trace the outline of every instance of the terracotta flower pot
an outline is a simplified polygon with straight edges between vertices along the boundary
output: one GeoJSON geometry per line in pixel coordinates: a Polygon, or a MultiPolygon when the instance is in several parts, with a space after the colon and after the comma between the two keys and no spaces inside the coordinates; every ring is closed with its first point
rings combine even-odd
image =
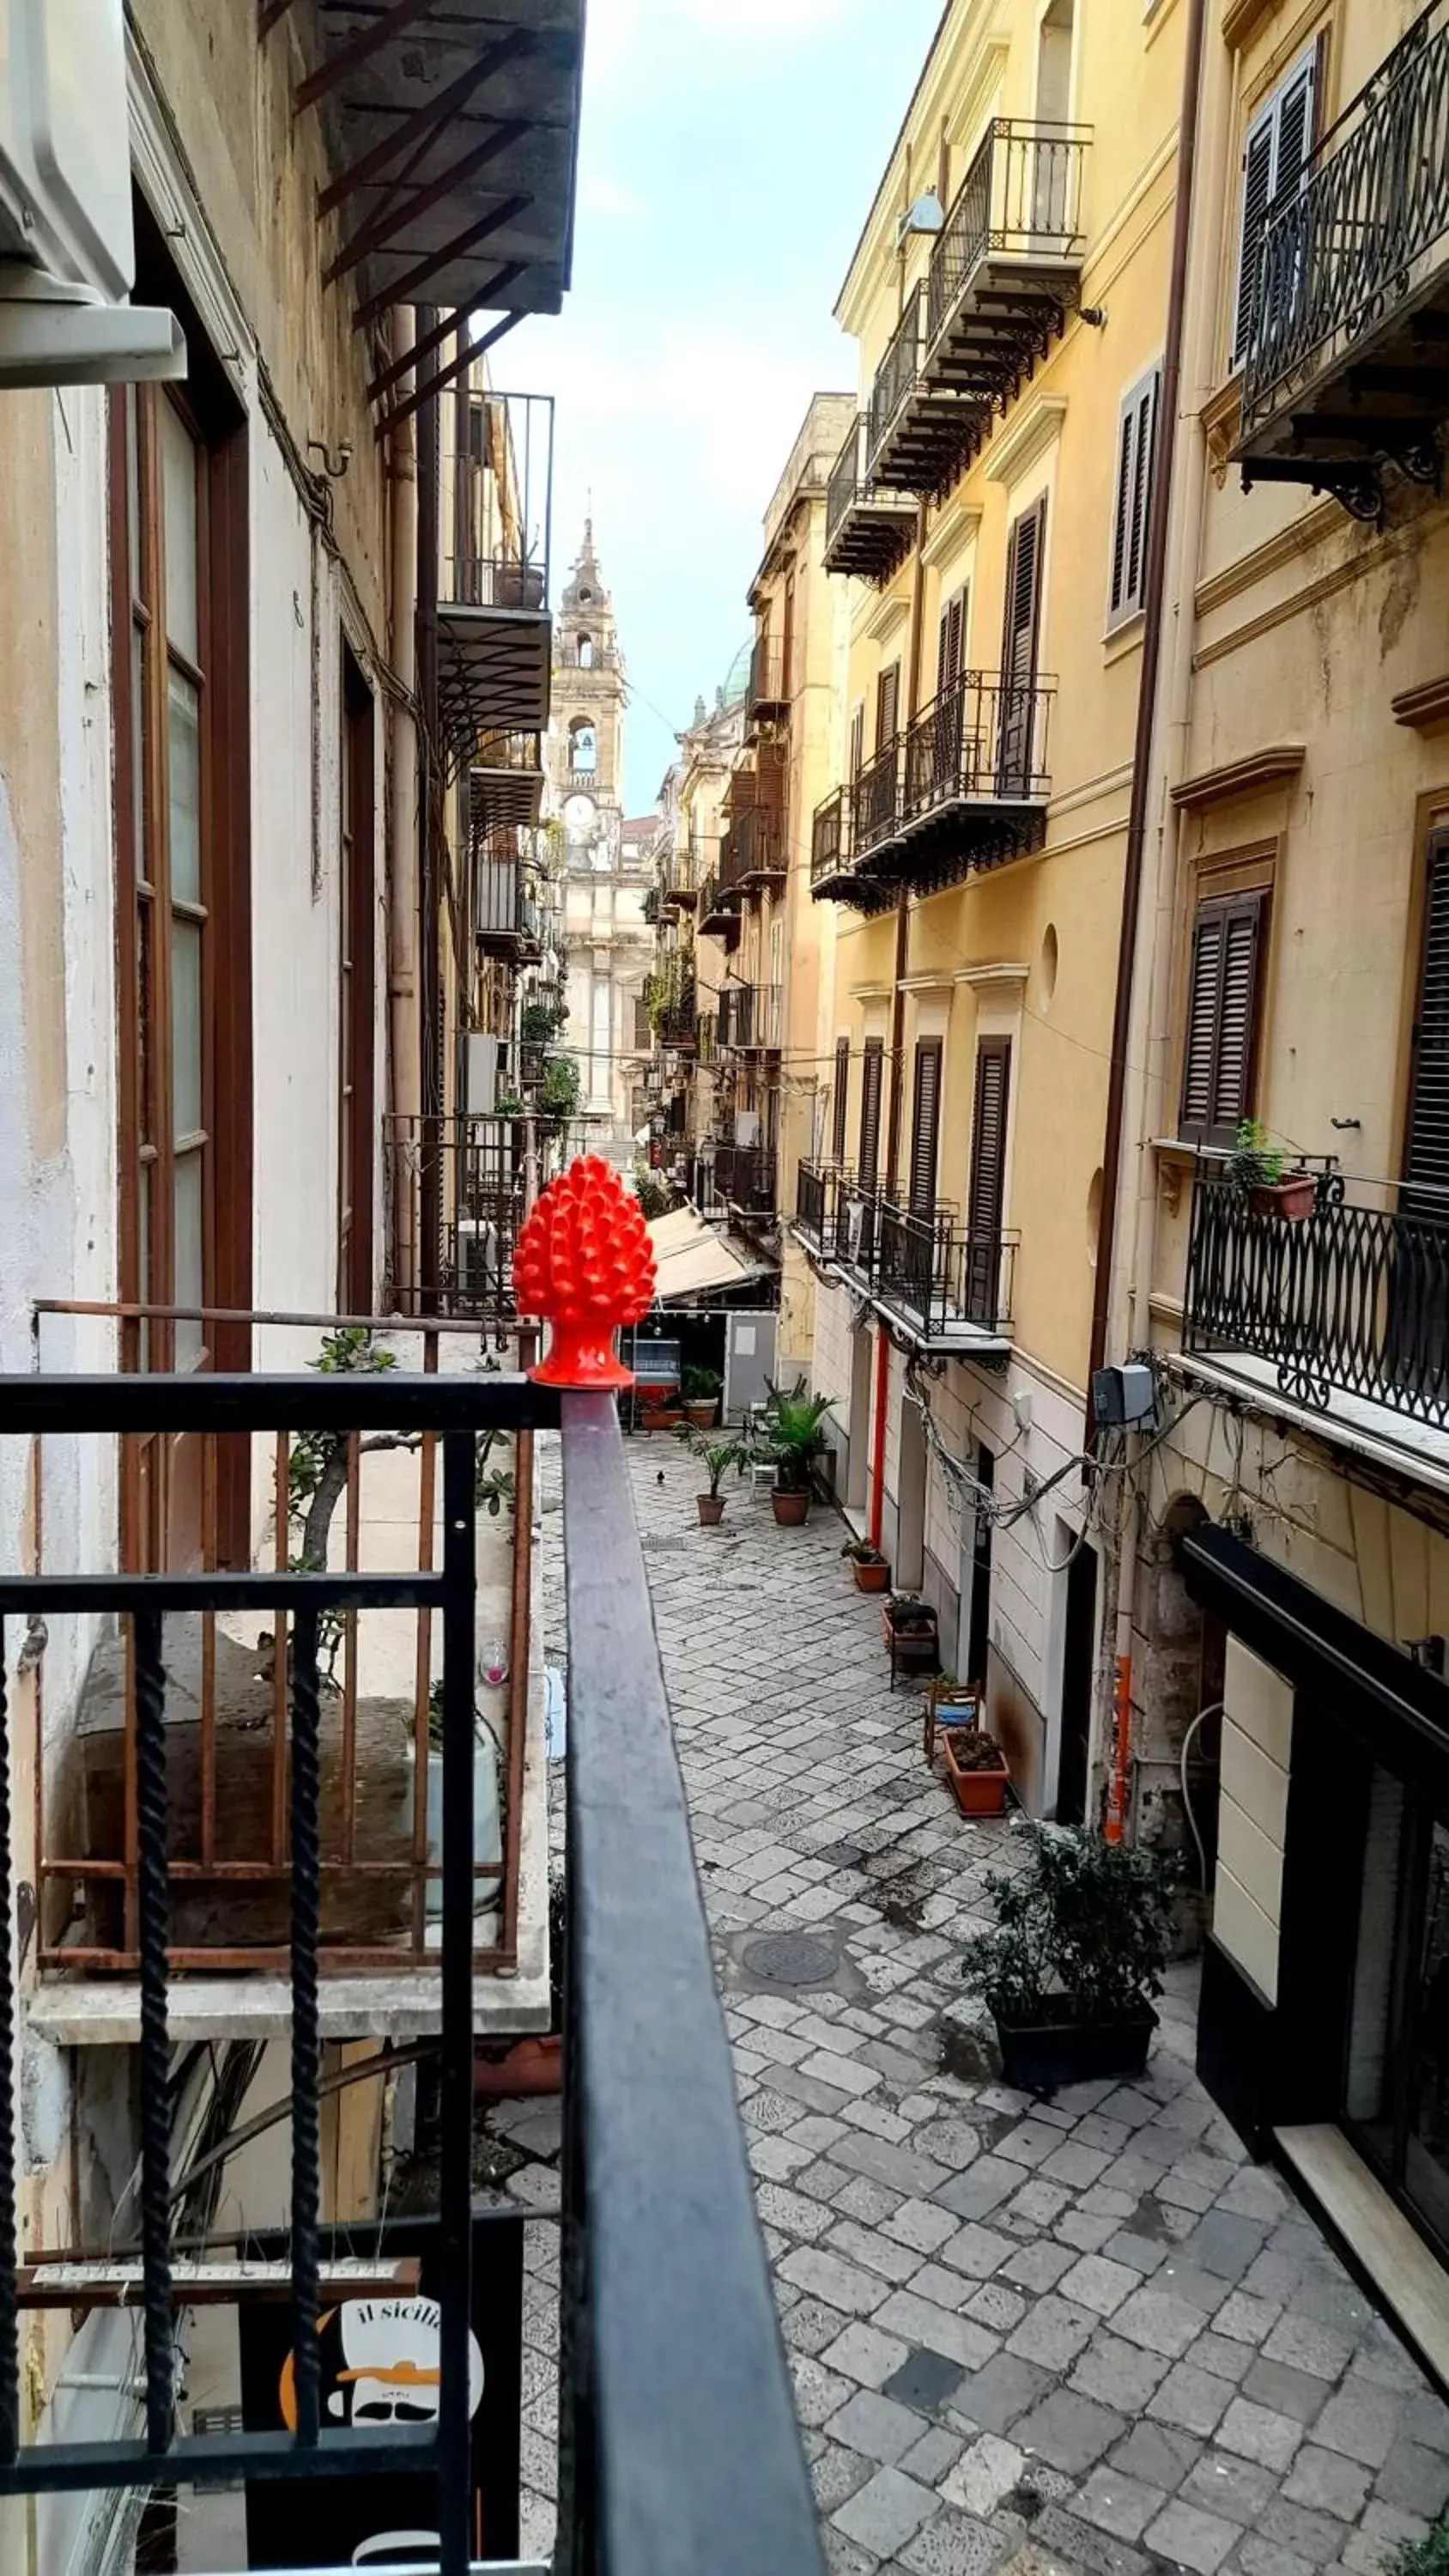
{"type": "Polygon", "coordinates": [[[771,1496],[772,1509],[777,1525],[784,1527],[799,1527],[807,1521],[810,1499],[808,1491],[775,1489],[771,1496]]]}
{"type": "Polygon", "coordinates": [[[891,1571],[889,1563],[864,1561],[855,1558],[852,1562],[853,1578],[856,1590],[866,1594],[879,1594],[889,1590],[891,1571]]]}
{"type": "Polygon", "coordinates": [[[640,1426],[645,1432],[673,1430],[679,1423],[682,1417],[677,1409],[670,1407],[656,1407],[644,1406],[640,1413],[640,1426]]]}
{"type": "Polygon", "coordinates": [[[1298,1222],[1312,1215],[1316,1206],[1317,1186],[1311,1174],[1290,1174],[1272,1184],[1263,1184],[1251,1190],[1248,1201],[1253,1214],[1289,1222],[1298,1222]]]}
{"type": "Polygon", "coordinates": [[[723,1520],[725,1509],[725,1499],[721,1496],[702,1494],[697,1497],[697,1510],[699,1522],[702,1527],[717,1527],[723,1520]]]}
{"type": "Polygon", "coordinates": [[[474,2088],[477,2098],[502,2099],[558,2094],[561,2089],[562,2038],[558,2035],[519,2039],[501,2061],[475,2059],[474,2088]]]}
{"type": "Polygon", "coordinates": [[[961,1812],[969,1816],[998,1815],[1003,1811],[1009,1776],[1005,1759],[994,1740],[981,1734],[975,1723],[963,1725],[940,1725],[937,1740],[942,1744],[946,1775],[961,1812]]]}
{"type": "Polygon", "coordinates": [[[694,1427],[703,1432],[715,1427],[717,1412],[716,1399],[710,1399],[686,1404],[684,1410],[686,1418],[694,1427]]]}

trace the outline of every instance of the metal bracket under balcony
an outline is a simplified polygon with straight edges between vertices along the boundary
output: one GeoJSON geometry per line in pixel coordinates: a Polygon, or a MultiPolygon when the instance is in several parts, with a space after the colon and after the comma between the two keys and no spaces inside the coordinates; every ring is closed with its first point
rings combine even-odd
{"type": "Polygon", "coordinates": [[[926,369],[925,285],[919,283],[911,294],[875,377],[870,406],[868,472],[876,486],[932,497],[943,497],[970,461],[988,433],[992,416],[988,401],[927,380],[926,369]]]}
{"type": "Polygon", "coordinates": [[[875,485],[867,469],[869,418],[863,412],[853,425],[829,478],[823,563],[827,572],[864,578],[878,585],[890,580],[908,554],[917,527],[917,506],[913,496],[875,485]]]}
{"type": "Polygon", "coordinates": [[[999,673],[966,672],[923,711],[906,735],[900,823],[894,839],[871,854],[871,871],[925,895],[1039,849],[1044,842],[1048,793],[1047,734],[1055,681],[1041,678],[1026,686],[1004,685],[999,673]]]}
{"type": "Polygon", "coordinates": [[[1066,313],[1078,300],[1083,235],[1080,220],[1081,180],[1089,129],[997,119],[989,126],[934,246],[926,288],[924,386],[927,393],[954,392],[1000,413],[1014,399],[1065,325],[1066,313]]]}
{"type": "Polygon", "coordinates": [[[1298,192],[1270,213],[1259,245],[1253,289],[1253,317],[1242,382],[1242,430],[1233,454],[1248,490],[1257,482],[1288,482],[1331,493],[1355,519],[1380,521],[1389,471],[1440,491],[1449,440],[1449,166],[1442,141],[1449,108],[1449,0],[1433,0],[1310,155],[1298,192]]]}
{"type": "Polygon", "coordinates": [[[440,729],[450,750],[461,756],[487,730],[533,731],[548,722],[551,686],[551,618],[544,604],[544,575],[539,567],[480,567],[483,585],[517,592],[509,606],[480,601],[440,600],[438,607],[438,696],[440,729]]]}
{"type": "Polygon", "coordinates": [[[523,735],[485,743],[470,769],[470,823],[475,841],[498,827],[535,827],[540,819],[543,781],[537,736],[523,735]]]}

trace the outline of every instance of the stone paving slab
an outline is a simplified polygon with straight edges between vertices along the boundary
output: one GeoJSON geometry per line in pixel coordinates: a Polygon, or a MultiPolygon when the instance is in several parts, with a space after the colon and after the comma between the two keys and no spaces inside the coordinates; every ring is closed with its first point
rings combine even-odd
{"type": "MultiPolygon", "coordinates": [[[[877,1604],[855,1594],[840,1560],[840,1521],[818,1506],[803,1531],[777,1531],[765,1496],[732,1488],[720,1530],[695,1526],[696,1467],[670,1440],[631,1440],[631,1475],[779,2311],[831,2569],[839,2576],[1304,2576],[1371,2576],[1449,2500],[1449,2413],[1273,2171],[1252,2164],[1192,2075],[1193,1977],[1174,1970],[1148,2075],[1137,2085],[1087,2084],[1040,2104],[1005,2087],[957,1966],[965,1930],[990,1917],[984,1875],[1017,1859],[1008,1826],[964,1821],[923,1765],[918,1695],[889,1689],[877,1604]],[[823,1982],[799,1988],[750,1976],[747,1945],[758,1933],[809,1932],[828,1943],[823,1982]]],[[[525,2551],[551,2545],[557,2242],[529,2255],[525,2551]]],[[[564,1660],[557,1450],[542,1443],[547,1654],[564,1660]]],[[[555,2139],[525,2120],[514,2141],[546,2158],[555,2139]]],[[[527,2202],[533,2165],[509,2186],[527,2202]]]]}

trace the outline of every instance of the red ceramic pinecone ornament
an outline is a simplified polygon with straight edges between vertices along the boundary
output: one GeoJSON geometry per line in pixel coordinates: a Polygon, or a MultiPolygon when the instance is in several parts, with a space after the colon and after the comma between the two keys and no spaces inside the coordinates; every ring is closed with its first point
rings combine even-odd
{"type": "Polygon", "coordinates": [[[656,1280],[655,1259],[640,1204],[603,1158],[580,1157],[542,1192],[520,1234],[514,1261],[515,1296],[519,1314],[542,1315],[554,1326],[548,1359],[528,1372],[538,1382],[566,1388],[626,1388],[635,1382],[617,1358],[615,1336],[618,1326],[642,1321],[652,1303],[656,1280]]]}

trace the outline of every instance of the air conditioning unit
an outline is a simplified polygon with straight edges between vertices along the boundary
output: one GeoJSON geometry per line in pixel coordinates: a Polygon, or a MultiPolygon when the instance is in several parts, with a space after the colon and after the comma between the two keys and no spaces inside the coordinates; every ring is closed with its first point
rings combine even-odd
{"type": "Polygon", "coordinates": [[[484,1220],[460,1218],[457,1223],[458,1267],[457,1291],[462,1300],[481,1305],[497,1303],[502,1289],[499,1234],[496,1225],[484,1220]]]}
{"type": "Polygon", "coordinates": [[[123,0],[0,0],[0,387],[41,386],[184,378],[187,355],[181,327],[172,313],[128,304],[135,271],[123,0]]]}

